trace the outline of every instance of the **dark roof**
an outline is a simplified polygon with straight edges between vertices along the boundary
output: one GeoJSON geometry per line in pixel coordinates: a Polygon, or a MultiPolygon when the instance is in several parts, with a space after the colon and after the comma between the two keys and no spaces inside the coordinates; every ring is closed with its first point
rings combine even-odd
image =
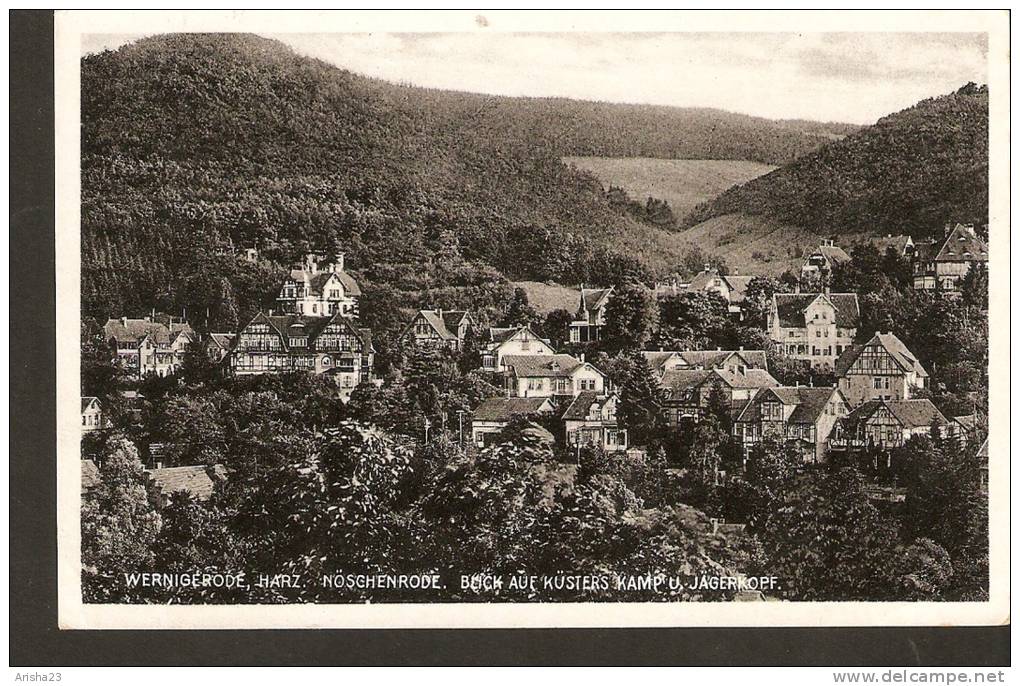
{"type": "Polygon", "coordinates": [[[808,306],[820,297],[827,298],[836,309],[836,325],[841,328],[857,328],[859,324],[860,314],[857,295],[852,293],[778,293],[774,295],[774,302],[780,321],[780,326],[787,328],[804,328],[806,325],[804,313],[808,306]]]}
{"type": "Polygon", "coordinates": [[[147,318],[137,319],[127,318],[117,319],[109,318],[104,327],[104,334],[106,339],[115,338],[121,342],[137,342],[148,336],[159,344],[170,344],[183,332],[193,336],[194,330],[185,322],[172,322],[168,325],[147,318]]]}
{"type": "Polygon", "coordinates": [[[365,352],[372,352],[371,330],[355,328],[350,318],[337,313],[330,316],[315,316],[294,314],[280,315],[270,315],[259,312],[249,324],[258,323],[268,323],[283,336],[285,349],[289,349],[290,345],[289,337],[306,336],[310,347],[316,338],[330,323],[341,323],[361,341],[365,352]]]}
{"type": "Polygon", "coordinates": [[[147,470],[151,483],[165,495],[170,495],[178,491],[186,491],[199,500],[206,500],[212,495],[216,481],[225,477],[225,469],[220,466],[195,465],[147,470]]]}
{"type": "Polygon", "coordinates": [[[595,289],[581,288],[580,310],[584,311],[589,311],[596,310],[603,306],[607,301],[614,288],[610,287],[608,288],[595,288],[595,289]]]}
{"type": "Polygon", "coordinates": [[[815,424],[824,411],[827,404],[834,393],[840,393],[837,389],[830,387],[791,387],[787,386],[761,389],[740,413],[737,419],[742,422],[757,421],[761,419],[760,404],[771,397],[778,398],[783,405],[794,405],[794,409],[787,422],[797,424],[815,424]]]}
{"type": "MultiPolygon", "coordinates": [[[[700,291],[704,290],[709,286],[711,281],[718,278],[721,282],[727,279],[716,269],[709,269],[703,270],[694,276],[691,281],[687,286],[687,291],[700,291]]],[[[727,284],[728,287],[732,287],[727,284]]]]}
{"type": "Polygon", "coordinates": [[[579,367],[585,364],[570,355],[564,354],[553,354],[551,355],[507,355],[502,359],[505,367],[519,377],[564,377],[569,376],[579,367]]]}
{"type": "Polygon", "coordinates": [[[452,311],[440,310],[419,310],[418,316],[422,317],[429,323],[442,339],[447,341],[458,340],[457,330],[462,320],[468,316],[468,312],[456,310],[452,311]]]}
{"type": "Polygon", "coordinates": [[[909,400],[873,400],[864,403],[850,413],[845,421],[850,426],[865,422],[884,406],[903,428],[912,429],[928,426],[935,420],[941,425],[948,424],[947,420],[931,401],[927,399],[913,399],[909,400]]]}
{"type": "Polygon", "coordinates": [[[934,421],[941,425],[947,424],[948,420],[929,399],[913,399],[909,400],[891,400],[883,401],[892,413],[901,423],[905,428],[916,428],[924,426],[930,426],[934,421]]]}
{"type": "Polygon", "coordinates": [[[81,487],[83,491],[90,490],[98,486],[101,482],[101,475],[99,470],[93,460],[87,459],[80,460],[81,468],[81,487]]]}
{"type": "Polygon", "coordinates": [[[962,429],[968,432],[974,432],[977,428],[977,422],[978,418],[976,414],[969,414],[971,415],[957,416],[953,417],[953,421],[960,425],[962,429]]]}
{"type": "MultiPolygon", "coordinates": [[[[562,417],[563,420],[581,420],[586,419],[592,404],[599,400],[600,396],[595,392],[589,391],[582,391],[577,395],[566,409],[562,417]]],[[[600,400],[606,401],[609,397],[605,397],[600,400]]]]}
{"type": "Polygon", "coordinates": [[[988,262],[988,245],[974,233],[973,227],[957,224],[953,230],[939,246],[938,251],[934,258],[928,258],[938,262],[974,262],[979,261],[988,262]]]}
{"type": "Polygon", "coordinates": [[[877,345],[883,349],[895,360],[899,367],[905,371],[913,371],[923,378],[928,376],[927,372],[919,361],[900,339],[892,333],[884,333],[878,332],[864,344],[853,344],[846,349],[837,360],[835,366],[835,372],[837,376],[844,376],[863,352],[868,345],[877,345]]]}
{"type": "Polygon", "coordinates": [[[209,340],[219,347],[226,350],[230,349],[237,335],[233,333],[209,333],[208,336],[209,340]]]}
{"type": "Polygon", "coordinates": [[[81,399],[81,412],[85,412],[91,406],[94,404],[99,405],[98,398],[89,396],[82,396],[81,399]]]}
{"type": "Polygon", "coordinates": [[[729,284],[731,291],[729,299],[731,303],[740,303],[745,300],[747,285],[756,277],[747,275],[728,275],[723,278],[729,284]]]}
{"type": "Polygon", "coordinates": [[[542,411],[543,406],[549,404],[549,398],[511,398],[500,397],[485,399],[475,410],[473,414],[473,421],[509,421],[514,415],[526,415],[542,411]]]}

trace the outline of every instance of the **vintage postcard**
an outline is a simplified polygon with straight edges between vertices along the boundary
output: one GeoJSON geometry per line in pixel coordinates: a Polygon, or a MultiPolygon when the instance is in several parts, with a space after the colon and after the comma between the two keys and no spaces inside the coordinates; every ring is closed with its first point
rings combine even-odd
{"type": "Polygon", "coordinates": [[[58,12],[56,19],[59,618],[64,629],[149,628],[992,625],[1009,622],[1009,17],[1007,12],[104,12],[58,12]]]}

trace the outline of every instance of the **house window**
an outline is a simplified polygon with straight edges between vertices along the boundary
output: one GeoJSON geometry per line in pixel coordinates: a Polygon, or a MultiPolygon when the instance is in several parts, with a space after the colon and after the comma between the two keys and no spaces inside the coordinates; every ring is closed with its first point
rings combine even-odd
{"type": "Polygon", "coordinates": [[[543,379],[533,378],[528,378],[528,390],[542,390],[544,386],[543,379]]]}
{"type": "Polygon", "coordinates": [[[331,362],[331,358],[328,356],[323,356],[321,362],[323,366],[330,366],[331,362]]]}
{"type": "Polygon", "coordinates": [[[526,337],[522,340],[521,345],[521,349],[525,351],[530,350],[530,340],[526,337]]]}
{"type": "Polygon", "coordinates": [[[882,388],[882,381],[881,377],[874,377],[874,387],[876,390],[882,388]]]}

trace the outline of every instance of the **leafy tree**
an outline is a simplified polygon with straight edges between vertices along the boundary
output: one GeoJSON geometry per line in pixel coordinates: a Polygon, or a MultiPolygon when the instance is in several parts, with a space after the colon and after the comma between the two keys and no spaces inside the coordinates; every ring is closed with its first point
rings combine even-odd
{"type": "Polygon", "coordinates": [[[745,299],[743,305],[744,318],[748,326],[762,329],[766,328],[767,316],[775,293],[787,292],[786,286],[775,277],[765,276],[756,276],[748,282],[745,293],[745,299]]]}
{"type": "Polygon", "coordinates": [[[720,347],[728,349],[734,347],[734,327],[729,315],[727,302],[716,293],[700,292],[686,292],[681,294],[669,296],[661,300],[659,328],[655,341],[657,346],[664,349],[706,349],[720,347]]]}
{"type": "Polygon", "coordinates": [[[160,528],[160,518],[149,501],[142,467],[136,447],[123,436],[116,436],[107,441],[105,453],[101,459],[100,483],[93,489],[83,494],[81,516],[81,556],[83,597],[88,602],[106,602],[133,597],[132,592],[126,589],[122,572],[149,571],[154,558],[150,545],[160,528]]]}
{"type": "Polygon", "coordinates": [[[556,309],[549,312],[546,316],[544,321],[539,327],[538,332],[543,336],[549,339],[555,349],[562,347],[569,339],[569,327],[574,318],[572,313],[562,309],[556,309]]]}
{"type": "Polygon", "coordinates": [[[823,474],[788,495],[777,509],[769,525],[761,534],[770,569],[784,581],[781,596],[801,600],[834,601],[895,599],[898,586],[892,577],[896,556],[893,543],[899,536],[894,523],[884,519],[869,501],[863,489],[864,484],[859,474],[850,467],[823,474]]]}
{"type": "Polygon", "coordinates": [[[536,310],[530,305],[526,291],[521,288],[515,288],[512,299],[508,303],[500,321],[500,326],[507,327],[517,327],[535,324],[540,318],[536,310]]]}
{"type": "Polygon", "coordinates": [[[654,297],[642,284],[631,283],[617,288],[606,306],[606,322],[602,332],[603,345],[610,353],[625,350],[640,350],[650,338],[655,327],[658,314],[654,297]]]}

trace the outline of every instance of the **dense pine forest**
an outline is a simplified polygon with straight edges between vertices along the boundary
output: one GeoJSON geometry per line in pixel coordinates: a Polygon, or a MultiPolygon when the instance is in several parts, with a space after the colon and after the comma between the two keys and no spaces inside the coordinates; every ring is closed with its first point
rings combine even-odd
{"type": "Polygon", "coordinates": [[[209,319],[214,326],[230,326],[237,312],[244,317],[272,298],[263,288],[304,248],[346,249],[350,269],[375,293],[399,290],[402,303],[482,307],[506,296],[507,278],[604,283],[674,267],[684,246],[669,234],[614,208],[597,181],[560,163],[563,155],[583,154],[750,159],[777,164],[804,155],[849,127],[771,121],[716,111],[590,103],[551,99],[505,98],[403,87],[359,76],[295,54],[280,43],[250,35],[176,35],[143,39],[117,51],[87,56],[82,63],[82,184],[83,312],[97,318],[158,308],[209,319]],[[236,258],[248,246],[257,246],[264,260],[252,264],[236,258]]]}

